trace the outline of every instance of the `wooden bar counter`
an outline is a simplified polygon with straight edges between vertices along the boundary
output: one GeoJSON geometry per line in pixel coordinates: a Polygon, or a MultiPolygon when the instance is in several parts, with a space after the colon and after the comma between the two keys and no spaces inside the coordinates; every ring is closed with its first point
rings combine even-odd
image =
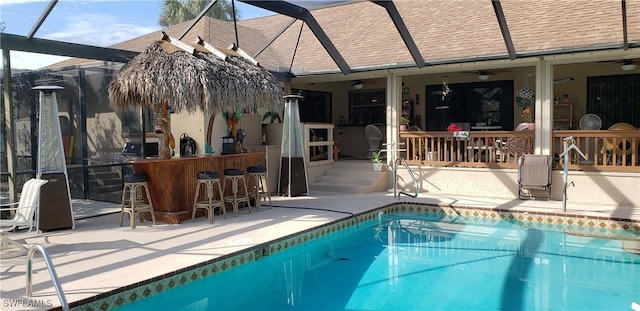
{"type": "MultiPolygon", "coordinates": [[[[223,188],[223,169],[235,168],[243,169],[249,192],[253,184],[253,180],[246,177],[246,167],[259,165],[265,156],[264,152],[242,153],[242,154],[201,156],[170,159],[141,159],[131,161],[134,171],[148,175],[148,182],[151,198],[157,221],[172,223],[176,224],[183,220],[191,218],[197,181],[197,173],[203,171],[217,171],[220,175],[223,188]]],[[[203,215],[201,211],[197,216],[203,215]]]]}

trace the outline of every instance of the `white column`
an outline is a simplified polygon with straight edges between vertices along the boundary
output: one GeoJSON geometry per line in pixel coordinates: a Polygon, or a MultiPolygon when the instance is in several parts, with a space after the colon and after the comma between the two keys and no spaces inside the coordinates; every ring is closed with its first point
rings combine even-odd
{"type": "Polygon", "coordinates": [[[535,131],[535,154],[540,154],[551,155],[553,122],[553,107],[552,103],[553,99],[553,74],[551,66],[542,56],[536,66],[536,89],[535,112],[535,122],[536,126],[535,131]]]}
{"type": "Polygon", "coordinates": [[[402,78],[396,74],[391,72],[387,75],[386,98],[386,132],[387,152],[389,152],[390,144],[394,142],[398,143],[399,121],[401,115],[399,112],[401,108],[401,98],[402,78]]]}

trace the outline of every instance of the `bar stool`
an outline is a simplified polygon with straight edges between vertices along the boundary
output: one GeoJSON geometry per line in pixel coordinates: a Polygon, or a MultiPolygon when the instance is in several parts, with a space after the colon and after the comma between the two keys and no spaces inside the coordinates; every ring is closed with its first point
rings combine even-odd
{"type": "Polygon", "coordinates": [[[135,230],[136,224],[135,217],[137,213],[142,223],[144,219],[140,213],[149,212],[151,215],[154,226],[156,223],[155,215],[147,183],[148,177],[146,174],[134,173],[125,175],[123,178],[124,185],[122,199],[122,205],[120,219],[120,226],[122,226],[124,214],[128,212],[130,219],[130,227],[135,230]],[[127,193],[129,198],[127,201],[127,193]]]}
{"type": "Polygon", "coordinates": [[[226,219],[226,211],[223,200],[224,196],[222,190],[219,174],[215,171],[204,171],[197,174],[197,183],[192,214],[192,219],[194,219],[196,214],[196,210],[200,208],[205,209],[210,223],[213,223],[214,219],[214,212],[217,207],[221,209],[226,219]],[[198,200],[199,193],[202,186],[205,186],[207,199],[203,201],[198,200]],[[214,199],[214,187],[217,183],[217,190],[219,194],[219,200],[214,199]]]}
{"type": "Polygon", "coordinates": [[[249,213],[251,213],[250,203],[248,193],[246,182],[243,171],[239,169],[226,169],[223,171],[224,175],[224,193],[227,194],[227,185],[230,181],[232,188],[232,195],[224,197],[224,204],[228,203],[232,204],[233,208],[233,212],[234,216],[237,216],[238,204],[245,201],[249,209],[249,213]],[[244,189],[244,195],[239,196],[239,191],[238,187],[240,182],[244,189]]]}
{"type": "Polygon", "coordinates": [[[266,167],[258,166],[252,166],[247,168],[247,173],[253,177],[254,183],[254,188],[249,197],[255,199],[255,206],[257,211],[260,211],[261,205],[261,200],[266,197],[269,201],[270,208],[272,208],[271,198],[270,193],[268,187],[268,182],[266,174],[266,167]]]}

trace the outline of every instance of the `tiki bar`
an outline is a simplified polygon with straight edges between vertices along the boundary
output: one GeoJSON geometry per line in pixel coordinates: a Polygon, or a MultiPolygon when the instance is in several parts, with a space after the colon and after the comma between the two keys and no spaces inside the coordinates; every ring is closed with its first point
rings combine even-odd
{"type": "MultiPolygon", "coordinates": [[[[157,116],[153,133],[145,133],[141,137],[140,154],[152,156],[128,160],[134,172],[124,178],[123,204],[139,200],[140,192],[147,191],[140,204],[144,206],[151,202],[152,212],[140,215],[148,219],[172,223],[177,223],[193,217],[205,215],[203,210],[192,211],[196,202],[214,198],[220,206],[210,206],[209,215],[217,207],[221,207],[217,212],[228,209],[226,197],[246,196],[247,200],[244,207],[248,207],[248,190],[254,188],[255,178],[227,180],[226,173],[243,176],[248,168],[259,168],[265,165],[265,150],[247,150],[243,130],[239,127],[244,114],[262,108],[279,111],[284,103],[281,89],[273,75],[259,66],[257,62],[245,54],[238,48],[218,49],[200,39],[198,43],[190,45],[164,34],[162,39],[151,44],[141,53],[127,63],[109,85],[109,99],[116,109],[138,108],[142,111],[157,116]],[[178,144],[171,130],[172,118],[207,130],[205,146],[197,147],[194,139],[185,133],[180,136],[178,144]],[[214,131],[215,116],[223,116],[227,128],[220,131],[214,131]],[[215,151],[211,148],[217,140],[216,133],[224,132],[222,150],[215,151]],[[157,145],[147,142],[148,137],[157,137],[157,145]],[[140,180],[146,182],[143,188],[135,188],[140,180]],[[126,191],[131,183],[131,194],[126,191]]],[[[235,215],[239,204],[236,198],[232,205],[235,215]]],[[[130,218],[135,218],[132,211],[130,218]]]]}

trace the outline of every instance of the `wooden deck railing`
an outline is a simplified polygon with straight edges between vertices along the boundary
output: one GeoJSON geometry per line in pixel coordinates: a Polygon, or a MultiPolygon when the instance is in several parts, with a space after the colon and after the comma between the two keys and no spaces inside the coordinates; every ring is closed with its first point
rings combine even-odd
{"type": "Polygon", "coordinates": [[[573,170],[592,171],[617,171],[640,172],[640,131],[605,130],[557,130],[553,132],[553,155],[560,155],[563,151],[563,139],[570,136],[574,137],[575,144],[585,155],[588,159],[584,159],[580,156],[574,153],[571,154],[569,169],[573,170]]]}
{"type": "Polygon", "coordinates": [[[534,153],[534,132],[490,131],[476,131],[468,132],[470,137],[456,137],[456,133],[439,131],[441,132],[400,132],[400,141],[405,143],[404,147],[407,151],[403,154],[409,165],[421,165],[473,167],[512,168],[517,167],[517,159],[520,155],[534,153]]]}
{"type": "MultiPolygon", "coordinates": [[[[471,167],[508,168],[517,168],[517,160],[520,155],[534,153],[534,131],[470,131],[468,137],[459,137],[458,133],[446,132],[400,132],[400,142],[405,143],[403,156],[410,165],[419,165],[471,167]]],[[[587,160],[580,160],[578,155],[572,153],[569,169],[573,170],[594,171],[619,171],[640,172],[639,146],[640,142],[640,131],[610,131],[604,130],[594,131],[572,130],[563,130],[553,132],[553,139],[554,169],[562,168],[562,160],[559,156],[563,150],[563,139],[570,136],[574,136],[576,145],[587,156],[587,160]]]]}

